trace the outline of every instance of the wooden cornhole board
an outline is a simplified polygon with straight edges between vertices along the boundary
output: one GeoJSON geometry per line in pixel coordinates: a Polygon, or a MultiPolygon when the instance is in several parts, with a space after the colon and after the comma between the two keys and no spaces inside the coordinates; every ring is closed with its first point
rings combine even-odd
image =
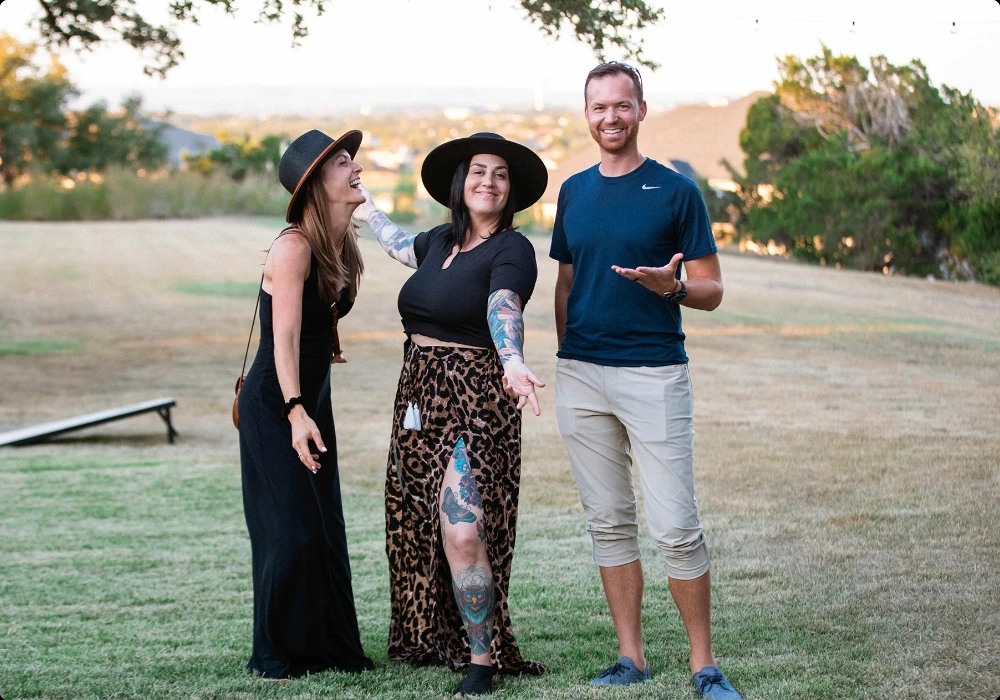
{"type": "Polygon", "coordinates": [[[161,398],[123,406],[55,421],[48,422],[6,432],[0,434],[0,446],[12,446],[27,445],[41,442],[61,434],[150,412],[157,412],[166,424],[168,441],[172,443],[178,434],[173,428],[171,420],[171,410],[176,404],[173,398],[161,398]]]}

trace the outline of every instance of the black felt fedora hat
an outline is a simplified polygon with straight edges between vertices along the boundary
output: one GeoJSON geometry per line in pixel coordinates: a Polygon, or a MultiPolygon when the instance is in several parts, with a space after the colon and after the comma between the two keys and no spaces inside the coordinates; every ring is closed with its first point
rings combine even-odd
{"type": "Polygon", "coordinates": [[[291,195],[286,214],[286,220],[290,223],[297,218],[302,206],[305,184],[326,158],[341,149],[346,149],[353,160],[356,155],[362,141],[362,131],[350,130],[335,140],[318,130],[310,130],[295,139],[281,156],[278,172],[280,182],[291,195]]]}
{"type": "Polygon", "coordinates": [[[520,211],[529,207],[540,199],[547,186],[548,172],[541,158],[527,147],[491,132],[480,132],[439,145],[426,156],[421,169],[422,182],[433,199],[448,207],[453,176],[460,163],[475,155],[485,153],[501,156],[507,162],[514,189],[516,210],[520,211]]]}

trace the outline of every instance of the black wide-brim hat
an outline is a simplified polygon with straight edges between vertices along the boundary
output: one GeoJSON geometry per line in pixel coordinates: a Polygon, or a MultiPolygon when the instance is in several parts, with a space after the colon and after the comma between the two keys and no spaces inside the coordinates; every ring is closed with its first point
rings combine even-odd
{"type": "Polygon", "coordinates": [[[485,153],[500,156],[507,162],[514,191],[516,211],[521,211],[531,206],[541,198],[547,186],[548,172],[541,158],[529,148],[492,132],[480,132],[439,145],[426,156],[421,169],[421,178],[424,186],[433,199],[450,208],[450,192],[454,174],[460,163],[475,155],[485,153]]]}
{"type": "Polygon", "coordinates": [[[342,149],[346,149],[353,160],[359,150],[362,140],[362,131],[350,130],[335,140],[318,130],[310,130],[295,139],[281,156],[278,171],[279,179],[284,188],[292,194],[286,212],[286,221],[290,223],[298,219],[304,200],[304,186],[309,179],[328,157],[342,149]]]}

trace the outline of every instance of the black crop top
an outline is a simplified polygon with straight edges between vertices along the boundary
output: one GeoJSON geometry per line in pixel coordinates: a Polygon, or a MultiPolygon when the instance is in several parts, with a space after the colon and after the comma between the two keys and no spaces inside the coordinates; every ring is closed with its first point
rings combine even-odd
{"type": "Polygon", "coordinates": [[[494,347],[487,320],[488,297],[495,291],[508,288],[518,294],[524,307],[532,294],[537,277],[537,267],[534,246],[521,234],[512,228],[496,233],[471,250],[459,253],[446,270],[440,268],[452,251],[443,234],[452,226],[448,223],[419,234],[415,238],[414,247],[418,268],[401,288],[398,300],[398,307],[406,334],[417,333],[445,341],[486,348],[494,347]]]}

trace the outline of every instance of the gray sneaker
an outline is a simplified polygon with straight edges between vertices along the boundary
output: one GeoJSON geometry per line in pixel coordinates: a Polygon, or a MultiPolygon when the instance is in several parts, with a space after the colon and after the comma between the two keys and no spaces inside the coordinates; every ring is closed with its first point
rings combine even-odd
{"type": "Polygon", "coordinates": [[[693,682],[696,690],[701,696],[710,700],[743,700],[742,696],[735,690],[721,670],[712,664],[703,668],[693,675],[693,682]]]}
{"type": "Polygon", "coordinates": [[[591,685],[604,685],[619,686],[639,683],[652,679],[648,662],[645,670],[639,670],[630,657],[624,656],[619,658],[616,662],[591,681],[591,685]]]}

